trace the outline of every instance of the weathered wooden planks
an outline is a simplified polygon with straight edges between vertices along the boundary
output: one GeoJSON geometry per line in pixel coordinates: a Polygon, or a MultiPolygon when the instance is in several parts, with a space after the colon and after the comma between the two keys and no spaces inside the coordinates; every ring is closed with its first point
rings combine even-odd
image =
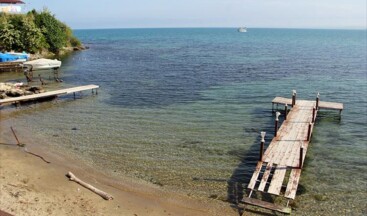
{"type": "Polygon", "coordinates": [[[281,188],[283,184],[284,179],[287,169],[287,167],[285,166],[278,166],[275,171],[273,175],[273,177],[269,187],[268,192],[269,193],[276,195],[278,195],[280,194],[281,188]]]}
{"type": "Polygon", "coordinates": [[[319,104],[319,108],[328,109],[344,110],[342,109],[344,108],[342,103],[328,102],[320,101],[319,104]]]}
{"type": "MultiPolygon", "coordinates": [[[[293,144],[298,140],[307,138],[304,134],[304,128],[308,126],[309,115],[312,114],[310,104],[302,103],[304,105],[309,107],[305,109],[297,104],[288,115],[287,121],[282,124],[278,132],[278,136],[274,138],[267,149],[264,154],[263,160],[268,163],[258,188],[259,191],[264,191],[265,187],[268,182],[269,175],[274,163],[276,164],[274,173],[273,174],[268,191],[267,192],[277,195],[279,195],[284,178],[287,167],[291,167],[294,165],[293,162],[294,156],[299,149],[299,145],[293,144]]],[[[250,184],[252,189],[258,179],[258,175],[250,180],[250,184]]]]}
{"type": "Polygon", "coordinates": [[[268,179],[270,175],[271,170],[273,165],[272,163],[268,163],[267,165],[264,173],[262,179],[258,188],[259,191],[264,191],[264,189],[266,185],[268,179]]]}
{"type": "Polygon", "coordinates": [[[9,98],[0,100],[0,105],[4,104],[5,103],[11,103],[16,102],[33,100],[50,97],[55,96],[77,92],[88,90],[97,89],[100,87],[96,85],[84,85],[86,86],[82,86],[70,88],[59,90],[42,93],[24,96],[9,98]]]}
{"type": "Polygon", "coordinates": [[[287,214],[290,214],[291,212],[291,208],[287,207],[283,207],[276,205],[272,203],[267,202],[256,199],[252,199],[252,198],[245,197],[243,200],[244,203],[247,204],[251,205],[258,206],[268,209],[280,212],[287,214]]]}
{"type": "MultiPolygon", "coordinates": [[[[319,104],[319,108],[326,109],[343,110],[344,108],[343,103],[329,102],[324,101],[320,101],[319,104]]],[[[292,99],[290,99],[282,97],[275,97],[272,101],[273,104],[286,104],[290,105],[292,103],[292,99]]],[[[296,100],[296,105],[298,105],[303,102],[310,102],[312,101],[302,100],[296,100]]],[[[310,106],[314,106],[316,105],[316,101],[314,101],[315,104],[310,106]]]]}
{"type": "MultiPolygon", "coordinates": [[[[259,161],[248,186],[251,192],[248,198],[244,198],[245,203],[285,213],[290,213],[287,208],[283,208],[270,203],[255,199],[250,198],[253,190],[259,191],[276,195],[280,195],[283,185],[285,189],[284,197],[290,199],[295,199],[302,169],[309,144],[314,125],[314,121],[317,115],[316,101],[296,100],[296,103],[288,114],[286,119],[280,127],[276,137],[274,137],[264,153],[261,161],[259,161]],[[266,167],[262,176],[260,176],[261,170],[264,169],[264,163],[266,167]],[[285,175],[289,169],[290,175],[285,175]],[[288,182],[286,186],[282,184],[288,182]],[[259,175],[261,178],[259,181],[259,175]],[[260,182],[260,184],[255,183],[260,182]]],[[[328,109],[335,109],[341,112],[343,109],[343,104],[339,103],[325,102],[318,101],[319,108],[328,109]]],[[[272,102],[274,104],[291,104],[293,100],[281,97],[275,97],[272,102]]]]}
{"type": "Polygon", "coordinates": [[[254,189],[254,188],[256,184],[256,182],[260,173],[263,163],[264,162],[259,161],[257,164],[257,165],[252,177],[248,186],[249,189],[254,189]]]}
{"type": "Polygon", "coordinates": [[[19,72],[23,71],[23,67],[22,62],[0,62],[0,72],[19,72]]]}
{"type": "MultiPolygon", "coordinates": [[[[281,190],[287,169],[291,169],[291,173],[286,190],[286,197],[289,198],[294,199],[295,194],[297,189],[300,176],[299,168],[300,160],[299,156],[301,146],[304,146],[304,154],[302,160],[304,160],[307,149],[308,143],[307,139],[310,122],[312,121],[314,102],[312,101],[299,100],[289,113],[286,121],[284,121],[278,131],[278,136],[274,138],[265,152],[262,161],[268,163],[263,174],[257,189],[259,191],[271,193],[271,194],[280,195],[281,190]],[[268,181],[272,168],[274,172],[270,181],[268,181]],[[269,184],[268,190],[266,192],[265,190],[267,184],[269,184]]],[[[259,162],[255,172],[250,182],[249,187],[250,189],[254,189],[259,177],[259,173],[262,167],[259,162]]],[[[286,103],[291,99],[276,98],[278,102],[281,101],[286,103]]],[[[311,124],[311,131],[313,127],[313,124],[311,124]]],[[[315,111],[315,116],[318,114],[315,111]]]]}

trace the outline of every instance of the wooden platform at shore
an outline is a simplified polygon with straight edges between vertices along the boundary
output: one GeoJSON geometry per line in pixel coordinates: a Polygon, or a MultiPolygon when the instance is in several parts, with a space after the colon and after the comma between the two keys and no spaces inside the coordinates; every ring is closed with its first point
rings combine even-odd
{"type": "Polygon", "coordinates": [[[23,67],[22,62],[0,62],[0,72],[21,72],[23,71],[23,67]]]}
{"type": "Polygon", "coordinates": [[[91,90],[94,91],[95,89],[97,94],[97,89],[100,87],[97,85],[84,85],[86,86],[81,86],[70,88],[52,91],[36,94],[24,96],[8,98],[0,100],[0,105],[11,103],[15,103],[25,101],[37,100],[39,99],[51,97],[55,97],[61,95],[69,94],[77,92],[79,92],[87,90],[91,90]]]}
{"type": "Polygon", "coordinates": [[[295,199],[303,165],[310,142],[315,120],[319,109],[330,109],[343,110],[343,104],[339,103],[325,102],[320,102],[317,96],[316,101],[289,99],[280,97],[276,97],[271,103],[276,104],[293,105],[289,113],[285,108],[285,119],[279,130],[277,120],[280,113],[277,112],[276,117],[274,133],[274,137],[265,152],[263,154],[264,139],[265,133],[263,134],[259,156],[259,160],[248,186],[250,190],[249,197],[244,198],[243,201],[246,204],[258,206],[268,209],[285,213],[290,213],[291,208],[285,207],[281,207],[274,204],[251,198],[253,191],[258,191],[262,193],[267,193],[279,196],[283,196],[289,200],[295,199]]]}

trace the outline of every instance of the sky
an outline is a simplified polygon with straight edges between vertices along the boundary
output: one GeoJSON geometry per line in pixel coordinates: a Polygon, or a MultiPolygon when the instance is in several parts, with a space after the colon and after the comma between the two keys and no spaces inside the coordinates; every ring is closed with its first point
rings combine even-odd
{"type": "Polygon", "coordinates": [[[113,0],[105,1],[67,0],[52,1],[48,0],[23,0],[26,4],[24,9],[27,11],[32,9],[41,10],[45,8],[49,9],[56,17],[74,29],[119,28],[145,28],[168,27],[236,27],[245,26],[249,28],[311,28],[342,29],[367,29],[367,0],[180,0],[113,0]]]}

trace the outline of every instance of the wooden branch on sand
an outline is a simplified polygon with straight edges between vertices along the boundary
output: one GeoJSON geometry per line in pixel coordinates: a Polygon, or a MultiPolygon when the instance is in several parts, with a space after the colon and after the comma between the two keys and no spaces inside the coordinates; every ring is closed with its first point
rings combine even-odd
{"type": "Polygon", "coordinates": [[[66,176],[70,179],[68,180],[73,181],[81,185],[90,190],[99,195],[106,200],[112,200],[113,198],[112,196],[100,190],[89,184],[84,182],[78,178],[72,173],[71,174],[70,170],[66,176]]]}

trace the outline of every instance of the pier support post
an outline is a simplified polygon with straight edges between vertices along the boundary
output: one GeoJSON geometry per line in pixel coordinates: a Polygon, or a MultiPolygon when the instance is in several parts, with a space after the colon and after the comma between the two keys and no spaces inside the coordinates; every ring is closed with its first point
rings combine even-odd
{"type": "Polygon", "coordinates": [[[42,78],[40,74],[38,75],[39,77],[39,79],[41,83],[41,85],[45,85],[46,84],[42,78]]]}
{"type": "Polygon", "coordinates": [[[295,106],[296,102],[296,93],[297,95],[296,90],[291,91],[293,92],[292,97],[292,107],[295,106]]]}
{"type": "Polygon", "coordinates": [[[303,165],[303,155],[304,151],[303,153],[304,150],[303,145],[301,142],[300,152],[299,165],[299,169],[301,169],[303,165]]]}
{"type": "Polygon", "coordinates": [[[259,161],[262,161],[263,159],[264,148],[265,138],[266,132],[263,132],[262,130],[261,135],[261,141],[260,148],[259,157],[259,161]]]}
{"type": "Polygon", "coordinates": [[[278,129],[278,124],[279,120],[280,112],[276,112],[275,126],[274,135],[276,138],[278,129]]]}
{"type": "Polygon", "coordinates": [[[285,109],[284,114],[285,112],[284,116],[284,120],[288,119],[287,118],[288,110],[288,104],[285,104],[285,109]]]}
{"type": "Polygon", "coordinates": [[[341,119],[342,110],[339,110],[339,122],[341,119]]]}
{"type": "Polygon", "coordinates": [[[316,108],[317,107],[313,107],[312,116],[312,123],[316,122],[315,121],[316,109],[316,108]]]}
{"type": "Polygon", "coordinates": [[[320,95],[318,91],[316,99],[316,110],[320,109],[319,108],[319,97],[320,95]]]}
{"type": "Polygon", "coordinates": [[[311,136],[311,132],[312,124],[310,121],[308,128],[307,139],[307,141],[310,141],[311,136]]]}

